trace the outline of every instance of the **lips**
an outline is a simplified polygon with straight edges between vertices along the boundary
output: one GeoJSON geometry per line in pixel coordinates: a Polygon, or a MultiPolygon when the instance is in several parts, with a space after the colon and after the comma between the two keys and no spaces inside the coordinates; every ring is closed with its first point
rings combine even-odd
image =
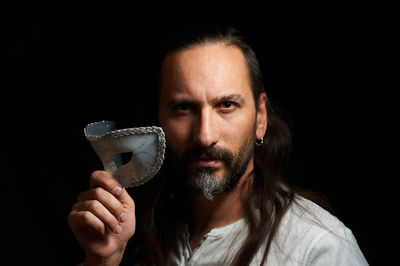
{"type": "Polygon", "coordinates": [[[198,146],[194,146],[194,147],[187,149],[182,155],[180,160],[182,160],[182,164],[187,167],[192,168],[191,170],[196,170],[194,171],[200,170],[197,168],[210,168],[208,169],[214,168],[214,169],[228,166],[231,162],[233,157],[229,150],[220,147],[214,146],[203,148],[198,146]]]}
{"type": "Polygon", "coordinates": [[[206,157],[202,157],[204,156],[197,158],[193,160],[192,160],[191,164],[196,165],[194,166],[205,167],[217,167],[221,162],[221,160],[216,158],[206,157]]]}

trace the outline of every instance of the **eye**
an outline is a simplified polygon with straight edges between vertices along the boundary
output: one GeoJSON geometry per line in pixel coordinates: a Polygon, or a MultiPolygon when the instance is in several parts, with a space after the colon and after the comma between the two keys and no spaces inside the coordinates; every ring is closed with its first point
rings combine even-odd
{"type": "Polygon", "coordinates": [[[173,112],[178,115],[185,115],[192,111],[193,110],[193,106],[189,103],[178,103],[180,104],[176,104],[173,108],[173,112]]]}
{"type": "Polygon", "coordinates": [[[224,101],[220,103],[219,107],[222,112],[228,113],[234,111],[238,105],[237,103],[230,101],[224,101]]]}
{"type": "Polygon", "coordinates": [[[223,102],[222,105],[224,108],[230,108],[234,105],[233,102],[225,101],[227,102],[223,102]]]}
{"type": "Polygon", "coordinates": [[[183,104],[179,104],[174,107],[174,110],[183,111],[189,110],[190,109],[190,105],[186,103],[181,103],[183,104]]]}

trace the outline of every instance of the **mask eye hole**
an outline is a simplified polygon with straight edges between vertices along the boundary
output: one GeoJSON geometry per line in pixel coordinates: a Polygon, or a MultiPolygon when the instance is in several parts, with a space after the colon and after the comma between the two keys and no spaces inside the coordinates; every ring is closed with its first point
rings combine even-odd
{"type": "Polygon", "coordinates": [[[115,154],[112,155],[112,159],[115,163],[117,167],[119,167],[123,165],[128,163],[132,158],[132,152],[127,152],[123,153],[119,153],[115,154]]]}

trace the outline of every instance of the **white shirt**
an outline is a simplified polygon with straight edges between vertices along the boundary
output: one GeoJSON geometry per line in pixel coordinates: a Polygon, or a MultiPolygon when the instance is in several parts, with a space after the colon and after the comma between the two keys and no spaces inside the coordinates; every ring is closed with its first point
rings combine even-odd
{"type": "MultiPolygon", "coordinates": [[[[264,265],[336,265],[340,266],[355,265],[368,265],[352,233],[342,222],[319,206],[308,200],[298,197],[285,214],[278,230],[271,245],[269,254],[264,265]]],[[[230,260],[236,255],[246,237],[247,227],[244,219],[242,218],[226,226],[212,229],[201,241],[197,247],[192,251],[189,245],[189,234],[187,229],[183,232],[177,246],[171,253],[168,265],[205,265],[209,266],[216,265],[229,265],[230,260]]],[[[263,256],[265,245],[258,252],[250,265],[260,265],[263,256]]]]}

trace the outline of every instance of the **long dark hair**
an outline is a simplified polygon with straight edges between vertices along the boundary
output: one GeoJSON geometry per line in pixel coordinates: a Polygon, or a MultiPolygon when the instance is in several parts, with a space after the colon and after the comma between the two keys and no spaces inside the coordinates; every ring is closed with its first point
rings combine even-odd
{"type": "MultiPolygon", "coordinates": [[[[293,201],[296,193],[290,188],[285,179],[285,171],[290,155],[292,138],[288,125],[276,112],[268,98],[267,103],[268,126],[263,145],[255,147],[255,162],[254,179],[248,194],[245,209],[245,220],[249,229],[248,236],[233,261],[232,265],[249,265],[252,260],[259,250],[266,242],[262,264],[267,258],[270,246],[283,216],[293,201]]],[[[133,189],[130,191],[136,203],[137,227],[136,232],[127,249],[123,262],[150,265],[165,265],[168,254],[175,243],[181,228],[190,217],[190,208],[186,197],[184,185],[176,180],[174,170],[170,168],[167,160],[159,174],[149,182],[141,187],[133,189]]],[[[167,41],[163,43],[163,50],[161,58],[170,52],[189,48],[196,45],[219,42],[237,46],[244,54],[249,71],[254,99],[257,107],[259,94],[265,91],[259,64],[254,52],[239,30],[229,27],[196,27],[183,30],[169,36],[167,41]]]]}

